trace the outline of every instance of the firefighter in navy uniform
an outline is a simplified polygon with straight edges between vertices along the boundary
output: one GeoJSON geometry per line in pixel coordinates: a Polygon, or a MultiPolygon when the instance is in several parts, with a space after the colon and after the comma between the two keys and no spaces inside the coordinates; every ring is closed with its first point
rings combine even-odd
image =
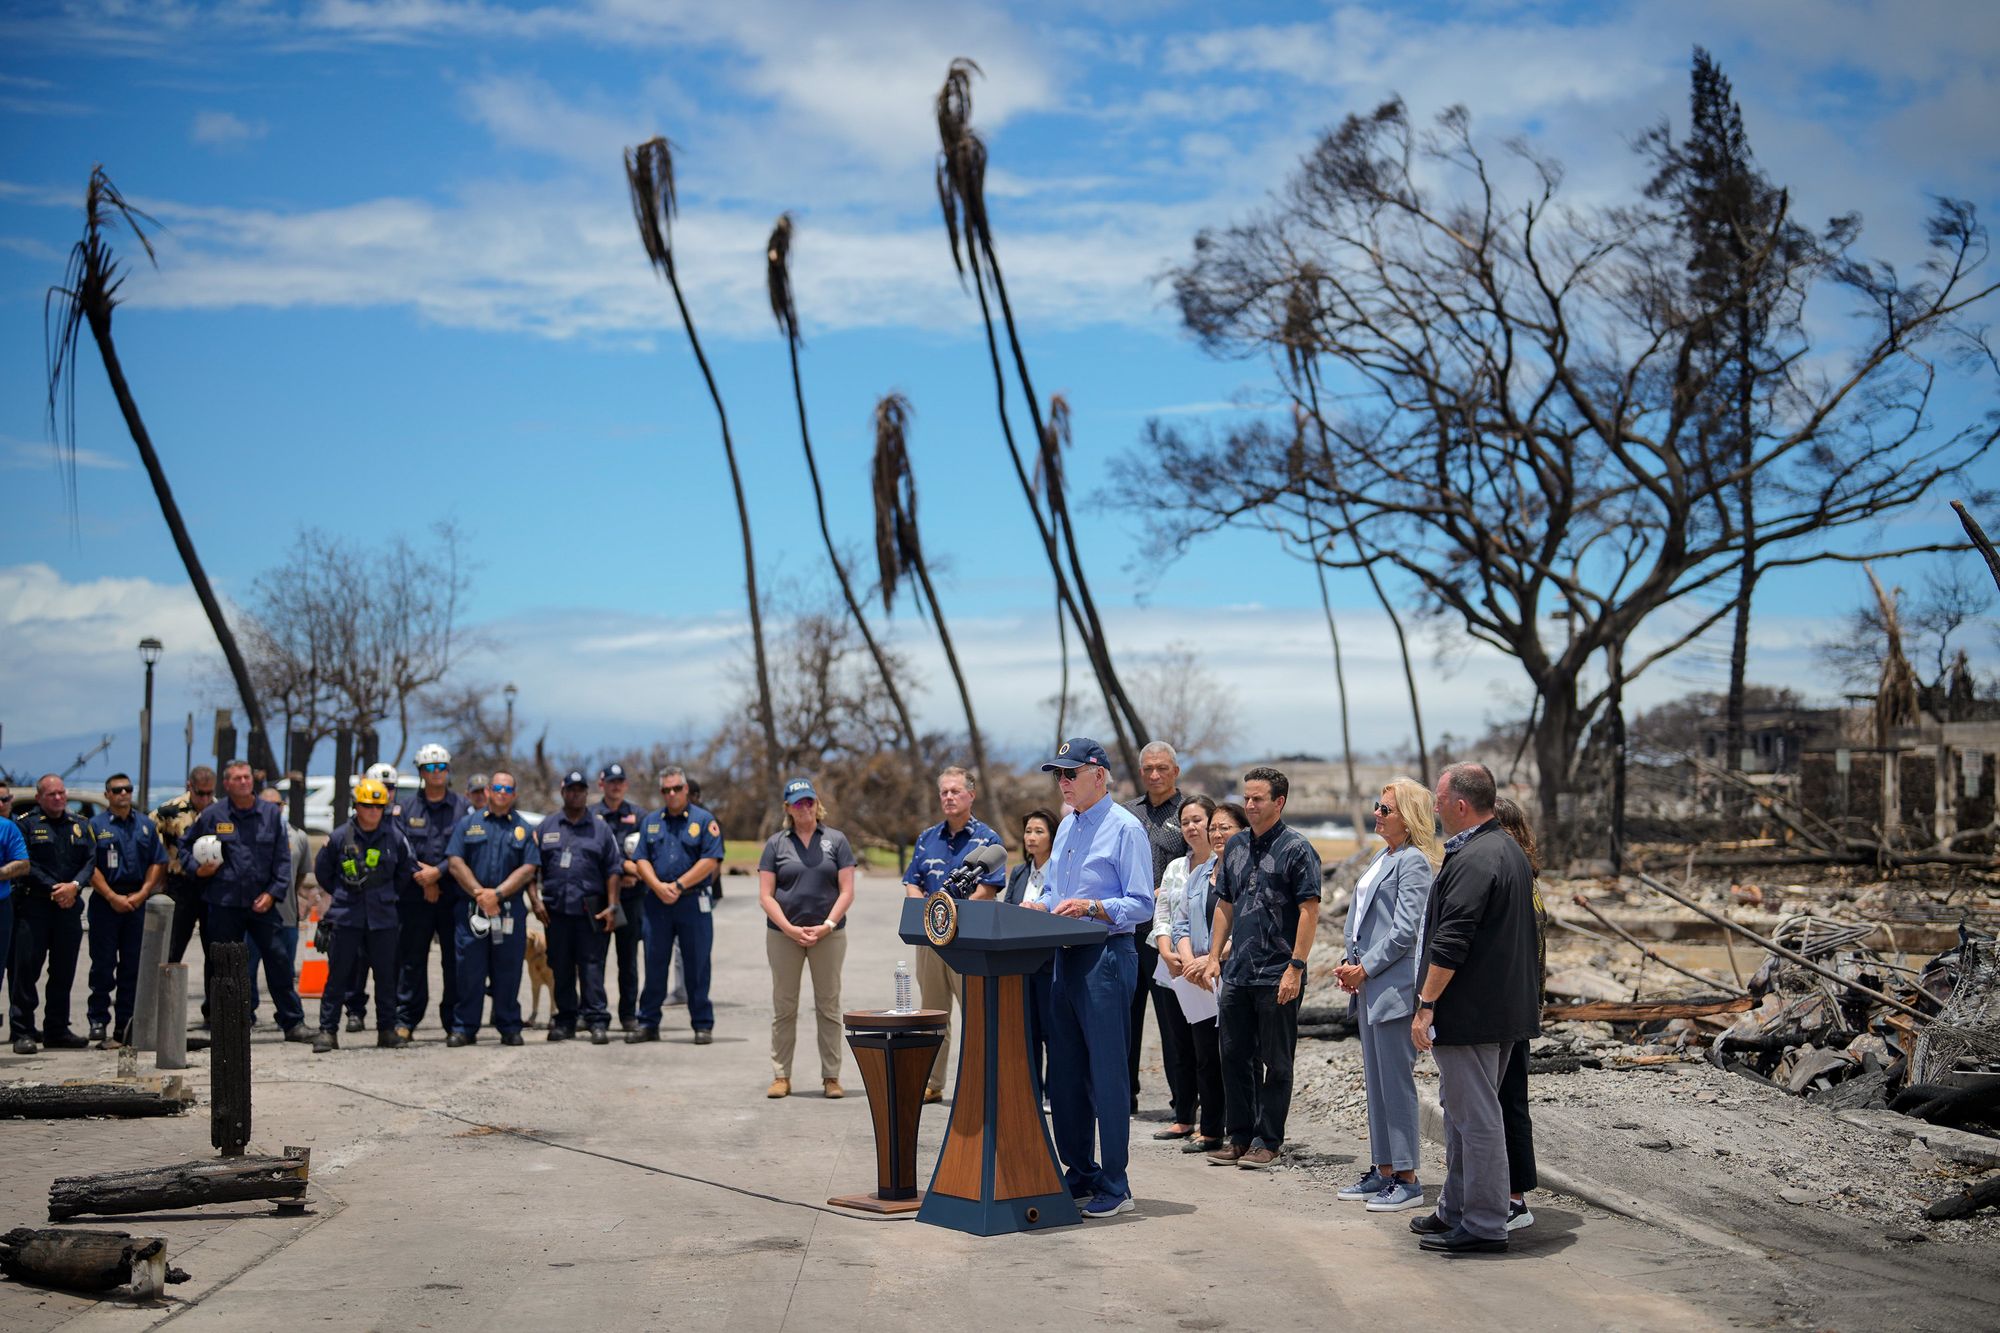
{"type": "Polygon", "coordinates": [[[36,784],[37,806],[16,821],[28,851],[29,873],[17,883],[12,957],[9,969],[11,991],[10,1022],[15,1054],[36,1054],[38,1041],[54,1050],[86,1047],[87,1040],[70,1029],[71,993],[83,934],[84,894],[107,889],[96,863],[96,836],[90,825],[67,810],[67,788],[60,775],[46,774],[36,784]],[[44,964],[48,972],[45,1025],[38,1030],[35,1019],[44,964]]]}
{"type": "Polygon", "coordinates": [[[607,946],[619,909],[615,904],[624,864],[621,839],[586,803],[588,786],[581,770],[568,772],[562,785],[562,809],[534,830],[540,853],[541,900],[545,912],[549,964],[553,973],[553,1014],[547,1040],[573,1040],[580,1015],[594,1045],[607,1045],[609,1017],[603,977],[607,946]]]}
{"type": "Polygon", "coordinates": [[[446,850],[454,829],[472,808],[466,798],[450,789],[451,755],[434,742],[420,747],[415,758],[421,784],[420,791],[392,805],[393,817],[409,844],[417,864],[412,880],[403,892],[399,910],[397,1035],[409,1040],[429,1007],[429,958],[433,939],[439,944],[442,978],[438,1009],[441,1028],[449,1033],[456,999],[456,924],[463,898],[448,872],[446,850]]]}
{"type": "Polygon", "coordinates": [[[87,911],[90,959],[89,1015],[91,1042],[125,1044],[135,1007],[145,903],[162,886],[167,858],[154,821],[134,807],[134,784],[130,776],[119,772],[106,781],[109,806],[90,821],[97,840],[97,862],[107,887],[93,895],[87,911]]]}
{"type": "Polygon", "coordinates": [[[395,1029],[396,962],[401,900],[413,890],[416,861],[405,835],[388,815],[390,794],[382,782],[369,777],[355,785],[353,818],[336,830],[319,852],[315,864],[315,878],[332,899],[319,928],[332,930],[328,975],[313,1050],[319,1054],[337,1049],[342,1000],[353,993],[364,970],[374,974],[377,1046],[395,1048],[409,1044],[395,1029]]]}
{"type": "Polygon", "coordinates": [[[449,873],[460,892],[455,930],[458,987],[447,1046],[462,1047],[474,1043],[483,1018],[489,982],[493,999],[493,1019],[504,1045],[523,1045],[520,988],[526,945],[524,894],[540,864],[538,844],[527,824],[514,811],[515,781],[511,773],[495,772],[487,786],[488,808],[468,812],[457,825],[446,848],[449,873]]]}
{"type": "MultiPolygon", "coordinates": [[[[641,989],[640,952],[643,930],[642,886],[636,875],[620,874],[619,899],[624,909],[625,923],[617,928],[613,941],[618,992],[617,1015],[622,1031],[634,1030],[636,1008],[641,989]]],[[[625,799],[628,777],[621,763],[610,763],[598,773],[601,799],[589,805],[590,811],[603,819],[616,837],[621,861],[633,855],[627,843],[635,844],[645,812],[625,799]]]]}
{"type": "Polygon", "coordinates": [[[195,869],[208,909],[207,943],[238,943],[254,935],[279,1025],[288,1041],[311,1042],[314,1031],[307,1026],[288,956],[279,932],[284,928],[276,903],[292,890],[290,832],[281,809],[255,798],[255,775],[249,763],[237,760],[225,766],[221,777],[227,798],[207,807],[186,833],[188,849],[206,835],[218,838],[224,859],[195,869]]]}
{"type": "Polygon", "coordinates": [[[663,807],[643,820],[638,852],[627,867],[644,882],[646,977],[636,1029],[625,1038],[629,1042],[657,1041],[667,986],[669,961],[678,941],[686,974],[689,1016],[696,1044],[710,1044],[715,1019],[709,993],[714,904],[705,887],[724,857],[720,825],[708,811],[690,802],[686,774],[670,767],[659,776],[663,807]]]}

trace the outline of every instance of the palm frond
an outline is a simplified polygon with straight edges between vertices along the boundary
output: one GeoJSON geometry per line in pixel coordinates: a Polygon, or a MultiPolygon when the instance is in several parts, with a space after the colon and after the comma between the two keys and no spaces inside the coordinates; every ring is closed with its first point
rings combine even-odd
{"type": "Polygon", "coordinates": [[[124,277],[106,235],[109,225],[122,221],[157,267],[157,255],[140,221],[157,226],[156,219],[127,202],[100,164],[94,166],[86,190],[84,235],[70,250],[62,284],[46,290],[44,312],[47,383],[47,427],[53,441],[72,529],[79,520],[76,462],[75,400],[76,357],[82,326],[92,318],[108,321],[124,277]]]}
{"type": "Polygon", "coordinates": [[[789,273],[789,250],[794,227],[792,215],[786,211],[779,216],[767,243],[767,285],[771,307],[781,331],[791,344],[800,343],[799,323],[789,273]]]}
{"type": "Polygon", "coordinates": [[[940,151],[936,169],[936,183],[954,264],[963,282],[966,262],[980,263],[980,251],[990,238],[983,198],[983,185],[988,153],[982,139],[971,126],[971,75],[983,72],[975,62],[962,57],[952,61],[936,99],[936,117],[940,139],[940,151]]]}
{"type": "Polygon", "coordinates": [[[1046,489],[1052,505],[1061,492],[1065,474],[1062,452],[1073,445],[1071,412],[1064,395],[1059,392],[1051,397],[1031,485],[1031,492],[1039,497],[1046,489]]]}
{"type": "Polygon", "coordinates": [[[624,163],[635,218],[649,263],[665,274],[672,266],[671,225],[677,211],[672,144],[663,136],[656,137],[625,151],[624,163]]]}
{"type": "Polygon", "coordinates": [[[875,438],[872,477],[878,574],[885,612],[891,611],[900,580],[922,560],[916,525],[916,490],[907,447],[908,426],[912,413],[908,399],[893,391],[879,400],[874,412],[875,438]]]}

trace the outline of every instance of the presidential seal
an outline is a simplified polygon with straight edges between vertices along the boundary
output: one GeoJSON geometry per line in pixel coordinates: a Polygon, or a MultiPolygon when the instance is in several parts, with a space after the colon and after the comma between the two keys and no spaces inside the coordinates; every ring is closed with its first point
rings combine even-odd
{"type": "Polygon", "coordinates": [[[956,938],[958,913],[957,902],[949,894],[938,893],[932,895],[926,900],[924,910],[924,928],[926,937],[931,946],[942,947],[948,945],[956,938]]]}

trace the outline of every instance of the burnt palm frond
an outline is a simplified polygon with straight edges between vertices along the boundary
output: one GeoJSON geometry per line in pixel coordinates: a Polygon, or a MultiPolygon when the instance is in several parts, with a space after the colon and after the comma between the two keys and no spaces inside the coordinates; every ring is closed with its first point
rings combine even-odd
{"type": "Polygon", "coordinates": [[[677,211],[672,144],[663,136],[655,137],[625,152],[624,164],[635,218],[649,262],[663,273],[672,267],[671,224],[677,211]]]}
{"type": "Polygon", "coordinates": [[[1047,417],[1042,432],[1041,446],[1033,478],[1033,492],[1039,496],[1046,490],[1053,510],[1060,508],[1057,502],[1062,494],[1065,475],[1063,452],[1073,445],[1071,414],[1065,395],[1059,393],[1052,396],[1047,417]]]}
{"type": "Polygon", "coordinates": [[[78,522],[75,414],[76,353],[82,328],[87,321],[109,322],[124,275],[105,232],[121,220],[156,266],[158,257],[140,221],[157,226],[156,219],[127,202],[100,164],[94,166],[86,190],[84,235],[70,250],[62,284],[47,289],[44,312],[47,379],[47,427],[54,442],[72,527],[78,522]]]}
{"type": "Polygon", "coordinates": [[[984,73],[970,58],[953,59],[936,99],[936,116],[941,146],[936,169],[936,183],[955,268],[963,282],[968,261],[977,266],[990,239],[982,190],[988,155],[984,141],[971,126],[971,75],[984,73]]]}
{"type": "Polygon", "coordinates": [[[789,272],[789,252],[794,226],[791,213],[783,212],[777,220],[767,243],[767,285],[772,311],[781,331],[790,343],[796,344],[800,341],[799,324],[789,272]]]}
{"type": "Polygon", "coordinates": [[[872,477],[878,574],[885,612],[891,610],[902,578],[913,572],[922,559],[916,519],[917,495],[906,441],[912,410],[906,397],[893,391],[879,400],[874,413],[875,437],[872,477]]]}

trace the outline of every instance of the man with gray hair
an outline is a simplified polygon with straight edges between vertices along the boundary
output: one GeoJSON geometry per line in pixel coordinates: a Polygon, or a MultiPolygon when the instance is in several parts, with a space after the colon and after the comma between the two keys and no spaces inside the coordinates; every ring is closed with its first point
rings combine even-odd
{"type": "Polygon", "coordinates": [[[1442,770],[1435,790],[1436,811],[1446,834],[1445,857],[1432,888],[1423,935],[1425,943],[1411,1034],[1418,1051],[1431,1050],[1439,1071],[1439,1096],[1445,1125],[1446,1177],[1435,1212],[1410,1222],[1422,1248],[1450,1255],[1506,1249],[1509,1167],[1498,1089],[1513,1044],[1539,1035],[1537,933],[1532,900],[1533,874],[1523,851],[1495,820],[1496,783],[1484,765],[1460,762],[1442,770]]]}
{"type": "MultiPolygon", "coordinates": [[[[999,834],[971,814],[976,792],[976,779],[968,769],[954,765],[938,774],[937,787],[943,821],[918,834],[904,879],[907,896],[922,898],[941,891],[960,898],[994,898],[1005,885],[1005,861],[980,878],[977,885],[961,887],[949,881],[974,850],[986,845],[1005,847],[999,834]]],[[[961,997],[961,979],[933,949],[919,949],[916,970],[922,1008],[949,1011],[961,997]]],[[[933,1062],[924,1097],[926,1103],[942,1102],[950,1051],[950,1026],[933,1062]]]]}
{"type": "MultiPolygon", "coordinates": [[[[1184,798],[1178,787],[1180,768],[1174,746],[1156,738],[1142,749],[1139,758],[1141,793],[1125,805],[1139,819],[1146,832],[1151,852],[1153,889],[1156,895],[1168,865],[1189,851],[1179,828],[1179,813],[1184,798]]],[[[1148,995],[1154,991],[1153,966],[1144,964],[1131,1004],[1128,1055],[1132,1111],[1137,1113],[1140,1088],[1139,1067],[1148,995]]],[[[1160,1010],[1161,998],[1153,1000],[1161,1025],[1163,1051],[1173,1039],[1174,1023],[1179,1017],[1177,1005],[1171,1015],[1160,1010]]],[[[1166,1050],[1168,1070],[1175,1067],[1172,1050],[1166,1050]]]]}

